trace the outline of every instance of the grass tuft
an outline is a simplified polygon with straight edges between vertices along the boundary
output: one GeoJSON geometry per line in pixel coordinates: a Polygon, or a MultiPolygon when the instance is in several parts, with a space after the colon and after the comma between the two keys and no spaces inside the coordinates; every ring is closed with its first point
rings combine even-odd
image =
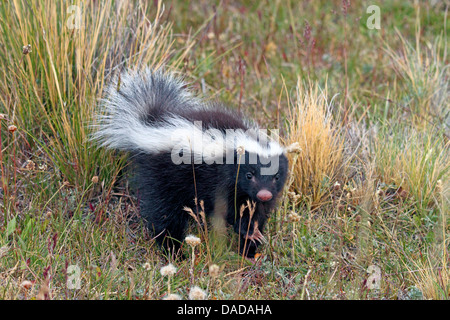
{"type": "Polygon", "coordinates": [[[287,144],[297,143],[301,151],[291,156],[291,190],[303,195],[309,199],[312,205],[317,205],[327,200],[331,187],[342,174],[344,141],[340,134],[339,129],[333,125],[332,113],[332,100],[329,99],[326,87],[322,90],[317,83],[310,82],[306,84],[302,83],[301,79],[298,79],[295,98],[290,103],[289,107],[287,144]]]}

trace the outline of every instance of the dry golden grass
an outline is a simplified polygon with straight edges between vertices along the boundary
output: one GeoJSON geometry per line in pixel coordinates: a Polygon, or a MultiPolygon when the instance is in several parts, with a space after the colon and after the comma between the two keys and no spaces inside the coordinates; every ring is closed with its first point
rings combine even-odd
{"type": "Polygon", "coordinates": [[[439,300],[450,295],[450,273],[447,260],[448,252],[445,252],[441,257],[435,258],[430,257],[433,253],[427,252],[426,261],[414,261],[415,268],[408,267],[412,278],[417,287],[420,289],[425,299],[439,300]]]}
{"type": "Polygon", "coordinates": [[[448,79],[450,75],[450,70],[447,63],[447,39],[441,34],[434,39],[434,43],[427,41],[424,46],[421,34],[420,23],[417,19],[416,23],[415,42],[413,43],[409,41],[397,30],[397,34],[400,44],[400,48],[396,49],[388,44],[385,45],[385,51],[390,60],[391,66],[401,80],[400,89],[401,95],[399,96],[400,102],[405,111],[411,114],[414,125],[419,128],[423,128],[432,124],[437,125],[448,124],[450,113],[450,108],[447,100],[448,94],[448,79]]]}
{"type": "Polygon", "coordinates": [[[412,197],[418,207],[423,208],[435,204],[436,188],[439,181],[448,181],[449,169],[450,169],[448,147],[449,149],[449,142],[445,143],[441,134],[421,133],[404,128],[402,134],[387,131],[379,134],[375,141],[374,154],[376,170],[379,180],[398,188],[400,187],[406,192],[405,196],[412,197]]]}
{"type": "Polygon", "coordinates": [[[296,89],[296,96],[293,100],[289,100],[289,108],[287,142],[289,144],[297,143],[301,150],[297,153],[290,155],[291,171],[290,189],[309,198],[313,205],[317,205],[324,201],[331,187],[340,173],[343,160],[344,141],[338,129],[334,127],[332,123],[331,106],[326,87],[322,90],[317,83],[308,82],[305,86],[299,78],[296,89]]]}
{"type": "Polygon", "coordinates": [[[449,197],[450,191],[447,178],[445,187],[441,181],[437,184],[435,199],[438,204],[440,213],[438,218],[438,222],[435,229],[436,238],[434,243],[427,251],[423,259],[415,260],[411,259],[413,267],[407,265],[414,282],[426,299],[441,299],[444,297],[450,297],[450,271],[448,250],[450,241],[449,232],[449,197]]]}
{"type": "Polygon", "coordinates": [[[85,188],[93,176],[99,174],[97,167],[110,169],[104,175],[112,175],[117,168],[111,167],[112,161],[104,151],[96,151],[89,137],[98,99],[102,96],[105,83],[115,73],[126,67],[136,69],[149,66],[156,69],[165,64],[167,68],[176,68],[186,56],[193,43],[188,38],[182,50],[174,51],[171,23],[161,21],[164,9],[161,1],[156,7],[147,2],[123,2],[105,1],[100,4],[95,2],[76,1],[69,6],[57,1],[41,0],[30,2],[13,1],[3,5],[0,17],[1,25],[8,26],[8,31],[4,30],[0,33],[0,42],[4,44],[0,49],[0,57],[9,61],[0,77],[0,102],[5,108],[9,120],[39,144],[42,139],[48,139],[49,143],[40,145],[58,166],[67,180],[75,186],[85,188]],[[42,127],[46,130],[35,130],[42,127]]]}

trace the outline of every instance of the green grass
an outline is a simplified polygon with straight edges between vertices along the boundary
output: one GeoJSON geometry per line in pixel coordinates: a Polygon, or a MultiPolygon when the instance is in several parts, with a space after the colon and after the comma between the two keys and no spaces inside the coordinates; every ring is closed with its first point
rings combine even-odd
{"type": "Polygon", "coordinates": [[[449,122],[448,9],[443,2],[429,3],[398,0],[380,3],[380,30],[366,28],[368,1],[352,1],[348,8],[345,1],[246,1],[242,2],[208,1],[122,2],[74,2],[83,9],[79,28],[71,28],[73,13],[65,2],[42,0],[29,2],[13,1],[0,3],[0,113],[1,147],[0,238],[0,299],[163,299],[169,290],[187,300],[193,285],[204,289],[210,299],[450,299],[449,264],[449,122]],[[97,103],[109,78],[120,68],[140,68],[164,66],[187,77],[197,94],[213,99],[219,99],[255,118],[263,127],[279,129],[284,142],[299,142],[303,153],[291,156],[292,176],[277,210],[272,214],[266,228],[267,243],[261,247],[259,259],[253,264],[237,255],[237,238],[230,230],[205,232],[193,222],[190,232],[201,237],[202,243],[196,247],[193,268],[191,247],[183,243],[187,261],[173,261],[178,271],[169,280],[159,272],[167,262],[137,217],[138,205],[124,178],[126,156],[100,149],[90,140],[97,103]],[[70,289],[68,267],[79,266],[81,283],[80,289],[70,289]],[[213,263],[221,267],[218,277],[212,277],[208,270],[213,263]],[[381,271],[375,287],[369,283],[377,275],[373,270],[381,271]],[[31,288],[23,288],[24,281],[31,281],[31,288]],[[311,118],[298,117],[301,111],[311,118]],[[32,51],[22,51],[29,43],[32,51]]]}

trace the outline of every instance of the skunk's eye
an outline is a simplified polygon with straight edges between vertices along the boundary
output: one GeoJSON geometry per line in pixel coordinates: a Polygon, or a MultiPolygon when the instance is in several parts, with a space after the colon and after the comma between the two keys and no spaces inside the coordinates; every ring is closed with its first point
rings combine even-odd
{"type": "Polygon", "coordinates": [[[274,178],[276,179],[274,180],[279,180],[280,179],[280,175],[281,174],[277,173],[274,178]]]}
{"type": "Polygon", "coordinates": [[[250,172],[247,172],[246,174],[246,178],[249,180],[251,180],[253,176],[254,175],[250,172]]]}

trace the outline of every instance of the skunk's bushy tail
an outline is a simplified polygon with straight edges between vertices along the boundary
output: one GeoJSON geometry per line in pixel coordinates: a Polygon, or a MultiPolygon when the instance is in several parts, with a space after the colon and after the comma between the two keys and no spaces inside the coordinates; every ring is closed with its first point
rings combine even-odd
{"type": "Polygon", "coordinates": [[[265,156],[279,155],[285,151],[278,143],[268,141],[264,132],[259,132],[257,127],[251,124],[238,113],[234,113],[220,105],[207,104],[192,95],[186,88],[186,84],[181,80],[161,70],[157,71],[147,69],[139,73],[123,72],[111,82],[101,103],[100,113],[97,118],[97,129],[93,136],[101,146],[125,151],[150,154],[171,153],[175,154],[180,150],[189,150],[204,159],[213,161],[223,157],[228,150],[235,150],[239,147],[243,147],[246,151],[265,156]],[[226,131],[230,129],[236,130],[230,139],[226,131]]]}
{"type": "Polygon", "coordinates": [[[100,104],[100,111],[97,117],[96,130],[93,137],[100,145],[108,148],[129,151],[143,151],[147,153],[157,153],[164,150],[170,144],[168,140],[174,130],[185,124],[178,114],[199,108],[203,104],[186,89],[186,85],[180,78],[176,78],[172,75],[161,70],[156,71],[149,69],[139,72],[124,72],[114,78],[105,90],[105,94],[100,104]]]}

